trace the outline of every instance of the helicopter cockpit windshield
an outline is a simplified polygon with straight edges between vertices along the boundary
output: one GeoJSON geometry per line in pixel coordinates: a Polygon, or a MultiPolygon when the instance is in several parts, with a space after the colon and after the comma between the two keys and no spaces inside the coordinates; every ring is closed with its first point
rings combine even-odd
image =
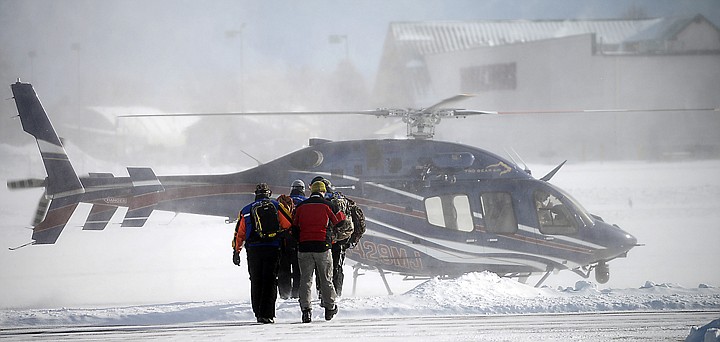
{"type": "Polygon", "coordinates": [[[593,219],[577,200],[561,189],[548,184],[554,192],[547,189],[537,189],[534,193],[535,205],[540,225],[540,232],[544,234],[565,235],[572,235],[576,233],[581,226],[587,227],[593,225],[593,219]]]}

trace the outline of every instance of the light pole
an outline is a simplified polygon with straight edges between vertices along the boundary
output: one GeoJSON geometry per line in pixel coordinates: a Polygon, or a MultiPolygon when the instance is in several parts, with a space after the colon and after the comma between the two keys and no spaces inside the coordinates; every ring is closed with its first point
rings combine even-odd
{"type": "Polygon", "coordinates": [[[30,66],[31,70],[30,77],[30,82],[34,82],[34,60],[36,56],[36,51],[32,50],[28,52],[28,56],[30,60],[30,66]]]}
{"type": "Polygon", "coordinates": [[[79,109],[80,106],[80,101],[81,103],[80,96],[80,55],[81,45],[78,43],[75,43],[71,44],[71,50],[75,51],[76,55],[76,102],[79,109]]]}
{"type": "Polygon", "coordinates": [[[240,66],[239,88],[240,106],[240,111],[244,113],[244,50],[244,42],[243,31],[246,23],[240,23],[240,30],[229,30],[225,32],[227,38],[230,39],[234,38],[235,36],[239,36],[240,44],[240,56],[239,60],[240,66]]]}
{"type": "Polygon", "coordinates": [[[344,43],[345,47],[345,60],[349,60],[348,36],[346,35],[339,35],[336,34],[328,36],[328,42],[331,44],[337,44],[344,43]]]}

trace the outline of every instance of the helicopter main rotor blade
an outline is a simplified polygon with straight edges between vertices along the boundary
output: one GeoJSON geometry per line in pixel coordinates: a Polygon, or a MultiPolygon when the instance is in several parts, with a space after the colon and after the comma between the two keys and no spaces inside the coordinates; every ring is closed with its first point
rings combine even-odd
{"type": "Polygon", "coordinates": [[[512,111],[499,111],[493,113],[502,114],[553,114],[576,113],[608,113],[631,112],[676,112],[699,111],[711,111],[720,112],[720,108],[656,108],[654,109],[601,109],[579,110],[534,110],[512,111]]]}
{"type": "Polygon", "coordinates": [[[354,114],[380,116],[388,116],[388,110],[367,110],[365,111],[308,111],[286,112],[237,112],[215,113],[173,113],[151,114],[136,114],[118,115],[117,118],[131,118],[154,117],[191,117],[214,116],[251,116],[274,115],[337,115],[354,114]]]}
{"type": "Polygon", "coordinates": [[[483,115],[495,115],[499,113],[495,111],[485,111],[471,110],[461,109],[457,109],[453,111],[455,116],[460,116],[483,115]]]}
{"type": "Polygon", "coordinates": [[[466,99],[473,96],[472,94],[461,94],[443,100],[432,106],[421,110],[395,109],[384,109],[353,111],[302,111],[280,112],[236,112],[214,113],[172,113],[150,114],[135,114],[117,115],[118,118],[170,117],[192,117],[215,116],[251,116],[274,115],[370,115],[378,117],[407,117],[411,116],[415,117],[433,113],[438,110],[442,110],[446,116],[464,117],[468,116],[477,115],[518,114],[559,114],[582,113],[609,113],[632,112],[678,112],[707,111],[720,112],[720,108],[666,108],[644,109],[617,109],[543,110],[499,111],[485,111],[462,109],[445,108],[446,105],[466,99]]]}
{"type": "Polygon", "coordinates": [[[423,112],[431,112],[444,107],[446,107],[451,104],[456,103],[474,96],[475,95],[469,94],[459,94],[443,100],[439,102],[424,109],[423,112]]]}

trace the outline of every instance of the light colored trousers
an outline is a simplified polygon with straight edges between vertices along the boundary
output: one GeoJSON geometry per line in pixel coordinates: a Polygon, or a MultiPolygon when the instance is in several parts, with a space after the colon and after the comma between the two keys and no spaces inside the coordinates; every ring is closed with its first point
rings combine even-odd
{"type": "Polygon", "coordinates": [[[311,293],[314,276],[314,272],[318,273],[319,284],[322,297],[322,303],[325,308],[331,309],[335,306],[336,294],[332,281],[333,275],[333,265],[331,251],[329,250],[321,253],[305,252],[298,252],[298,259],[301,276],[299,290],[299,302],[302,310],[311,309],[311,293]]]}

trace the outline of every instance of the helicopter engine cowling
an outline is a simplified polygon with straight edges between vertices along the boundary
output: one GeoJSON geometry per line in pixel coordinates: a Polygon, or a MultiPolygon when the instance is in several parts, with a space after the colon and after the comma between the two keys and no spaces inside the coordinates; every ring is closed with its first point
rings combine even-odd
{"type": "MultiPolygon", "coordinates": [[[[474,164],[475,157],[472,153],[466,152],[452,152],[448,153],[437,153],[433,155],[428,164],[424,167],[424,171],[421,177],[424,181],[429,182],[430,178],[429,176],[432,175],[445,181],[453,183],[456,181],[455,175],[461,171],[470,167],[474,164]]],[[[431,186],[427,182],[425,186],[431,186]]]]}
{"type": "Polygon", "coordinates": [[[458,153],[436,153],[432,158],[432,163],[436,168],[444,170],[460,170],[465,169],[473,165],[475,158],[473,154],[468,152],[462,152],[458,153]]]}

